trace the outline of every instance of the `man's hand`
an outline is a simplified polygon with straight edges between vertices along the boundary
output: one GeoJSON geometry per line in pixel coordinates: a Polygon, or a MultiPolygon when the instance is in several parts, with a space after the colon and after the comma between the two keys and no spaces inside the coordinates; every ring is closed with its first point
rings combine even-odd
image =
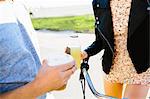
{"type": "Polygon", "coordinates": [[[9,92],[3,93],[5,94],[0,94],[0,99],[36,99],[37,97],[42,95],[49,91],[58,90],[60,89],[67,84],[67,82],[71,75],[75,72],[76,68],[75,66],[75,62],[73,61],[69,63],[54,67],[48,66],[47,62],[48,61],[44,60],[42,65],[35,79],[31,82],[21,87],[9,92]]]}
{"type": "Polygon", "coordinates": [[[58,90],[60,89],[67,84],[68,80],[73,73],[74,73],[76,69],[75,64],[75,62],[73,61],[69,63],[60,65],[59,66],[51,67],[53,66],[48,66],[47,60],[44,60],[41,68],[39,71],[39,72],[35,79],[35,83],[36,81],[40,87],[43,88],[43,91],[48,92],[46,91],[58,90]]]}

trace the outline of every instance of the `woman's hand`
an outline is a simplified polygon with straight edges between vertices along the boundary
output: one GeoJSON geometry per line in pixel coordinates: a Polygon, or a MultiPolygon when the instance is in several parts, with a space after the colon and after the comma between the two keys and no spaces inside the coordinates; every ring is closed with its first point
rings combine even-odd
{"type": "Polygon", "coordinates": [[[87,52],[83,51],[81,53],[81,57],[82,61],[83,59],[88,58],[88,56],[87,52]]]}

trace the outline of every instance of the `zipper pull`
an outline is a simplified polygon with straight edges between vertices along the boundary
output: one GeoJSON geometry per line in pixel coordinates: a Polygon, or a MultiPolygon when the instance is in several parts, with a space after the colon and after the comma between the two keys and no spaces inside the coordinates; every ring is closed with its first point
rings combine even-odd
{"type": "Polygon", "coordinates": [[[150,5],[148,8],[147,6],[147,10],[150,11],[150,5]]]}
{"type": "Polygon", "coordinates": [[[150,11],[150,0],[147,0],[148,5],[147,10],[150,11]]]}

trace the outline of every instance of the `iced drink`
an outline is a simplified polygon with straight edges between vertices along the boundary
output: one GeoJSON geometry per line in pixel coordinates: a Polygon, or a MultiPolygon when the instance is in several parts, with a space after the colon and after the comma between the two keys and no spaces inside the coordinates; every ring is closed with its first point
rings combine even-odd
{"type": "Polygon", "coordinates": [[[80,46],[68,46],[66,50],[66,53],[70,54],[74,59],[76,63],[77,69],[79,69],[81,65],[81,56],[80,52],[81,54],[81,50],[80,46]]]}

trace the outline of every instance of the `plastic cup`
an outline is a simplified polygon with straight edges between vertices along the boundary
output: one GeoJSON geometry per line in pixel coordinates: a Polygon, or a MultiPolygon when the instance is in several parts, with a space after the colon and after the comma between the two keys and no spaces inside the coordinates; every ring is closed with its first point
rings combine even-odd
{"type": "Polygon", "coordinates": [[[74,59],[76,63],[77,69],[80,69],[81,65],[81,50],[80,46],[68,46],[66,50],[67,50],[66,53],[70,54],[74,59]]]}
{"type": "MultiPolygon", "coordinates": [[[[73,57],[71,55],[64,53],[50,53],[48,56],[48,65],[51,66],[60,66],[61,64],[65,64],[70,62],[73,61],[73,57]]],[[[57,90],[64,90],[66,87],[66,85],[65,85],[59,89],[57,90]]]]}

